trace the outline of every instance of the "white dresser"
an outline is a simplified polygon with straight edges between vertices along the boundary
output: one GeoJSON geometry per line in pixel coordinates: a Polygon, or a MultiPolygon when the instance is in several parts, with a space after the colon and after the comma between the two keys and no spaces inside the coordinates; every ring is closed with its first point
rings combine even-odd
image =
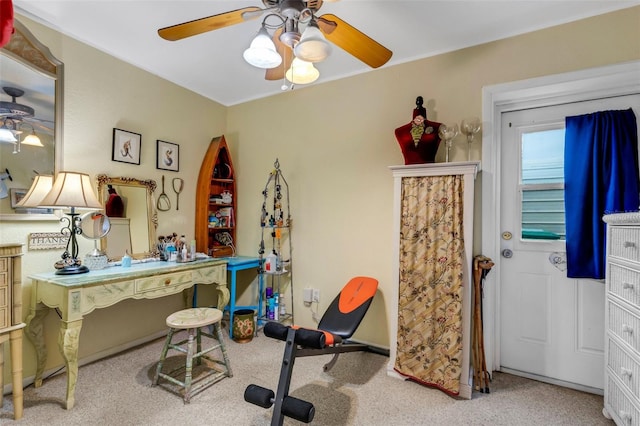
{"type": "Polygon", "coordinates": [[[607,252],[605,330],[605,362],[604,399],[603,414],[619,425],[640,425],[640,212],[605,215],[604,220],[607,224],[607,252]]]}

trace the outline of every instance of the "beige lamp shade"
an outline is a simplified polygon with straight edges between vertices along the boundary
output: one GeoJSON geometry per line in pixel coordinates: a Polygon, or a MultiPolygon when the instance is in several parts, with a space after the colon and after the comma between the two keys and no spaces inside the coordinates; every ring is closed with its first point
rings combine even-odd
{"type": "Polygon", "coordinates": [[[103,207],[97,199],[90,178],[88,174],[73,172],[63,172],[58,173],[56,177],[51,190],[40,203],[40,207],[60,208],[67,207],[90,209],[102,209],[103,207]]]}
{"type": "Polygon", "coordinates": [[[17,203],[16,207],[39,207],[41,202],[50,191],[53,184],[53,176],[47,175],[37,175],[34,180],[27,194],[17,203]]]}

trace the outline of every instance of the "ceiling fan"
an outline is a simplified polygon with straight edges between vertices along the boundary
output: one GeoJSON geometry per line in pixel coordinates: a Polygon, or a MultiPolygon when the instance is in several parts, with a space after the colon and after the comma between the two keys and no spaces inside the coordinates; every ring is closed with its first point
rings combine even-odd
{"type": "Polygon", "coordinates": [[[16,123],[27,122],[41,129],[50,133],[53,133],[53,121],[36,118],[34,108],[24,104],[18,103],[17,99],[25,94],[24,90],[18,88],[6,86],[2,88],[5,94],[11,97],[12,101],[0,101],[0,119],[4,121],[6,126],[8,120],[16,123]]]}
{"type": "Polygon", "coordinates": [[[24,91],[18,88],[5,86],[1,89],[13,99],[10,101],[0,101],[0,118],[1,122],[0,131],[0,142],[9,143],[14,143],[14,153],[20,152],[20,145],[30,145],[40,147],[44,146],[39,138],[35,133],[37,126],[40,132],[46,133],[52,135],[54,130],[52,126],[53,122],[36,118],[34,108],[24,104],[19,103],[15,100],[24,95],[24,91]],[[22,133],[25,124],[32,129],[27,128],[28,134],[21,140],[16,137],[22,133]]]}
{"type": "Polygon", "coordinates": [[[261,0],[266,8],[254,7],[247,7],[159,29],[158,34],[166,40],[175,41],[196,35],[253,20],[265,15],[260,31],[243,56],[250,64],[266,69],[265,79],[270,80],[282,79],[286,75],[289,80],[295,83],[289,74],[294,71],[290,67],[300,61],[305,64],[319,62],[327,57],[331,50],[326,39],[371,67],[377,68],[385,64],[392,57],[392,52],[384,46],[333,14],[316,15],[324,0],[261,0]],[[266,30],[274,30],[272,42],[267,43],[266,38],[272,39],[266,30]],[[253,56],[257,51],[260,57],[253,56]]]}

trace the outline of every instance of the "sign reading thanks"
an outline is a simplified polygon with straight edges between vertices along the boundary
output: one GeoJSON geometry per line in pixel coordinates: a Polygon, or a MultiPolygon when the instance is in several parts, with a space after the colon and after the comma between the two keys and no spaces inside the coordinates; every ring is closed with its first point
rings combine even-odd
{"type": "Polygon", "coordinates": [[[69,239],[69,235],[64,235],[59,232],[45,232],[41,233],[33,233],[29,234],[28,245],[28,250],[37,250],[56,249],[65,248],[69,239]]]}

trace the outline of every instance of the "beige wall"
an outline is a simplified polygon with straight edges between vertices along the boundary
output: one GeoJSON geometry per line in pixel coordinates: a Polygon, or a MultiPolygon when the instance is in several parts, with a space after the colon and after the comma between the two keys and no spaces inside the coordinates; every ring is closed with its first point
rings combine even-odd
{"type": "MultiPolygon", "coordinates": [[[[392,130],[409,122],[416,96],[423,95],[430,119],[448,124],[470,115],[481,116],[481,88],[486,85],[640,59],[640,7],[393,67],[334,82],[320,83],[265,99],[226,108],[28,20],[19,18],[65,65],[64,169],[159,180],[162,173],[155,169],[155,139],[161,139],[180,144],[180,173],[165,172],[166,176],[186,179],[179,210],[159,214],[159,234],[173,231],[193,235],[194,193],[199,167],[210,138],[224,133],[230,146],[238,180],[238,253],[255,256],[260,237],[259,222],[262,189],[276,157],[279,161],[290,188],[293,228],[296,323],[309,326],[313,324],[309,309],[300,302],[302,288],[309,286],[321,289],[320,314],[349,277],[362,274],[376,277],[380,282],[380,293],[356,337],[383,347],[389,344],[388,318],[392,277],[391,263],[392,179],[388,166],[404,162],[392,130]],[[113,126],[142,134],[142,163],[139,167],[111,161],[111,138],[113,126]]],[[[91,313],[84,321],[79,357],[84,358],[163,330],[166,315],[181,306],[179,296],[164,299],[129,301],[91,313]]],[[[5,222],[0,225],[0,240],[25,243],[28,232],[60,230],[56,222],[5,222]]],[[[29,273],[49,271],[61,252],[26,252],[23,262],[25,306],[30,295],[29,273]]],[[[58,320],[55,314],[48,316],[46,330],[49,355],[47,370],[62,365],[56,344],[58,320]]],[[[25,377],[33,376],[35,370],[34,351],[28,341],[25,345],[25,377]]],[[[466,160],[465,141],[457,138],[452,160],[466,160]]],[[[472,158],[479,159],[481,146],[476,142],[472,158]]],[[[8,382],[9,370],[5,365],[5,377],[8,382]]],[[[87,240],[82,248],[92,247],[87,240]]]]}
{"type": "MultiPolygon", "coordinates": [[[[252,250],[259,239],[258,217],[260,192],[276,156],[291,187],[291,205],[293,229],[296,322],[309,326],[313,324],[309,309],[300,302],[302,288],[309,286],[321,289],[320,313],[324,311],[333,297],[350,277],[361,274],[375,277],[381,282],[379,295],[355,337],[384,346],[389,344],[388,313],[391,309],[391,283],[396,272],[391,269],[393,180],[387,166],[402,164],[403,158],[394,136],[394,129],[410,121],[416,96],[423,95],[430,120],[446,123],[458,122],[466,116],[481,116],[481,93],[484,86],[640,59],[640,6],[635,8],[380,70],[342,80],[300,88],[272,98],[255,101],[228,108],[227,139],[231,143],[238,177],[239,201],[238,224],[241,228],[238,245],[242,250],[252,250]]],[[[454,142],[453,161],[466,161],[466,141],[460,136],[454,142]]],[[[481,143],[475,142],[471,159],[480,160],[481,143]]],[[[440,149],[436,160],[442,161],[445,153],[440,149]]],[[[473,254],[478,254],[479,241],[475,241],[473,254]]],[[[480,234],[478,216],[476,236],[480,234]]]]}
{"type": "MultiPolygon", "coordinates": [[[[93,177],[100,173],[144,179],[154,179],[160,185],[161,176],[183,178],[186,183],[180,197],[180,211],[175,211],[175,195],[167,184],[166,190],[172,200],[173,210],[159,213],[159,234],[171,232],[184,233],[190,240],[194,234],[193,224],[196,183],[200,165],[211,138],[224,133],[227,112],[225,107],[116,59],[95,49],[20,16],[18,18],[65,65],[64,98],[64,169],[89,173],[93,177]],[[135,165],[111,161],[112,133],[114,127],[142,134],[141,165],[135,165]],[[180,173],[161,171],[156,169],[156,139],[180,144],[180,173]]],[[[128,301],[109,308],[96,311],[86,317],[81,334],[80,357],[83,358],[164,330],[166,316],[181,307],[183,302],[179,295],[155,300],[128,301]]],[[[56,222],[4,222],[0,223],[0,241],[24,243],[26,253],[23,257],[24,318],[28,313],[31,286],[27,274],[52,271],[54,262],[60,259],[61,250],[26,251],[27,235],[32,232],[58,232],[61,226],[56,222]]],[[[57,315],[51,312],[46,322],[46,334],[49,353],[46,370],[61,366],[62,360],[57,348],[57,329],[59,322],[57,315]]],[[[24,356],[24,376],[29,377],[35,373],[35,353],[30,343],[26,340],[24,356]]],[[[81,257],[93,247],[93,243],[80,237],[81,257]]],[[[5,383],[10,383],[9,363],[5,363],[5,383]]]]}

